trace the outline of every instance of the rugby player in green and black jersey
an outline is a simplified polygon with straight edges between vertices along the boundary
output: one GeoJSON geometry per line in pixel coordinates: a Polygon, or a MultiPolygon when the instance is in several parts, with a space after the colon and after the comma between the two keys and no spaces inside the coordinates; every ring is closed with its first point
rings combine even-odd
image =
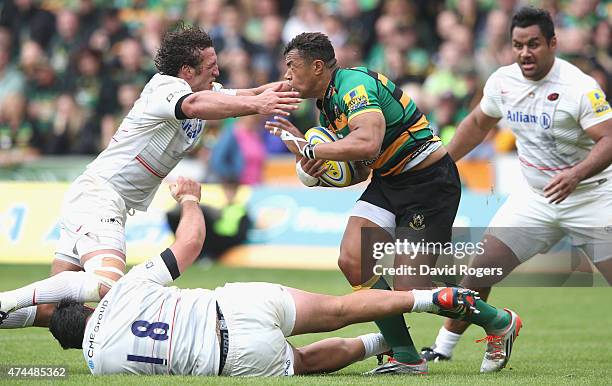
{"type": "MultiPolygon", "coordinates": [[[[335,132],[340,139],[334,142],[312,145],[304,141],[300,130],[284,118],[279,117],[265,123],[268,129],[284,137],[287,146],[298,158],[303,171],[313,177],[318,177],[325,171],[322,160],[355,161],[358,171],[354,183],[365,181],[372,170],[372,177],[367,187],[353,208],[341,244],[338,265],[355,290],[370,288],[390,289],[389,284],[375,267],[372,251],[373,243],[395,238],[402,241],[450,242],[453,221],[456,215],[461,193],[460,180],[455,164],[431,129],[428,121],[409,96],[385,76],[363,67],[339,68],[329,39],[323,33],[301,33],[289,43],[284,52],[287,69],[285,78],[301,98],[316,98],[320,112],[320,124],[335,132]]],[[[414,345],[402,316],[381,319],[376,322],[392,351],[389,361],[372,370],[370,374],[427,374],[427,363],[421,358],[414,345]]],[[[414,288],[430,288],[432,283],[430,275],[419,275],[421,265],[435,266],[437,253],[422,253],[414,257],[412,250],[411,256],[395,254],[395,267],[414,266],[413,274],[393,276],[394,290],[408,290],[414,288]]],[[[471,314],[469,320],[484,327],[487,332],[510,328],[520,329],[520,320],[510,311],[497,309],[479,301],[476,308],[481,312],[471,314]]],[[[449,314],[450,318],[462,316],[449,314]]]]}

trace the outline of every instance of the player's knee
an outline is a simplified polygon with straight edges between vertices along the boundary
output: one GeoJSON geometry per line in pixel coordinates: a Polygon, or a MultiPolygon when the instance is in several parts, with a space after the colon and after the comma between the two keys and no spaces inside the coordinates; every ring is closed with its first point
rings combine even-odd
{"type": "Polygon", "coordinates": [[[56,306],[56,304],[40,304],[36,306],[36,313],[34,321],[32,326],[39,327],[48,327],[50,320],[56,306]]]}
{"type": "Polygon", "coordinates": [[[358,257],[346,250],[341,249],[341,252],[338,261],[338,265],[340,269],[344,275],[353,286],[361,284],[361,265],[358,257]]]}
{"type": "Polygon", "coordinates": [[[104,297],[116,282],[123,277],[125,270],[125,257],[110,251],[98,251],[82,257],[81,261],[86,272],[93,274],[98,280],[100,284],[99,289],[99,294],[100,298],[104,297]]]}

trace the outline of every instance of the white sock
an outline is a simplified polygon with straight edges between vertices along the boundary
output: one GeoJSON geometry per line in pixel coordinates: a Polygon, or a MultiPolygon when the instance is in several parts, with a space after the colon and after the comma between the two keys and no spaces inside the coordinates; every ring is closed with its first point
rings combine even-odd
{"type": "Polygon", "coordinates": [[[36,314],[37,308],[36,306],[30,306],[10,313],[8,317],[0,325],[0,329],[12,329],[29,327],[33,325],[36,314]]]}
{"type": "Polygon", "coordinates": [[[435,290],[410,290],[414,298],[414,303],[411,312],[433,312],[439,308],[433,304],[433,294],[435,290]]]}
{"type": "Polygon", "coordinates": [[[461,338],[461,334],[457,334],[449,331],[443,326],[440,329],[435,342],[435,346],[434,351],[438,353],[446,356],[451,357],[454,349],[461,338]]]}
{"type": "Polygon", "coordinates": [[[66,271],[48,278],[18,289],[0,294],[3,300],[2,309],[9,305],[18,309],[39,304],[57,303],[61,300],[66,298],[81,302],[96,302],[100,300],[99,295],[99,287],[100,283],[95,275],[82,271],[78,272],[66,271]]]}
{"type": "Polygon", "coordinates": [[[386,343],[381,333],[370,333],[368,334],[359,336],[363,343],[364,344],[365,352],[363,359],[365,359],[388,351],[392,348],[386,343]]]}

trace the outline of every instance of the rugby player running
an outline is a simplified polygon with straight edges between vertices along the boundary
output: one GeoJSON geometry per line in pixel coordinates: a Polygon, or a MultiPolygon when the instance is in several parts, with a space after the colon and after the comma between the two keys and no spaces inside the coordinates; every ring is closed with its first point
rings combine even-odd
{"type": "MultiPolygon", "coordinates": [[[[557,41],[552,18],[546,10],[526,6],[513,15],[510,31],[516,63],[499,69],[487,80],[481,102],[461,123],[447,149],[454,160],[459,160],[482,142],[489,130],[502,120],[505,126],[511,128],[517,139],[518,158],[527,184],[512,192],[491,221],[484,238],[484,253],[476,256],[471,265],[478,268],[502,268],[504,275],[485,280],[468,276],[463,279],[462,285],[480,292],[485,300],[491,292],[491,286],[501,280],[519,265],[539,253],[544,253],[566,236],[570,236],[573,244],[589,257],[608,282],[612,285],[612,235],[609,231],[612,217],[612,111],[604,93],[595,80],[570,63],[555,56],[557,41]]],[[[448,319],[439,332],[434,345],[423,348],[422,354],[428,361],[450,360],[454,349],[469,323],[448,319]]],[[[503,358],[503,338],[494,336],[484,357],[503,358]]],[[[497,361],[489,361],[480,368],[483,373],[498,370],[497,361]]]]}
{"type": "MultiPolygon", "coordinates": [[[[461,190],[459,176],[455,165],[437,136],[433,135],[428,120],[410,97],[385,76],[363,67],[341,68],[337,65],[334,50],[327,36],[321,33],[303,33],[294,38],[284,51],[287,68],[285,78],[293,89],[297,90],[302,98],[316,98],[320,113],[319,124],[332,130],[341,139],[331,143],[308,144],[299,130],[285,118],[277,117],[265,125],[269,130],[282,136],[287,146],[299,159],[298,168],[315,179],[323,173],[322,160],[356,161],[358,175],[354,183],[366,180],[371,169],[374,175],[351,212],[340,247],[339,266],[354,290],[373,289],[391,289],[385,278],[374,273],[371,241],[377,242],[394,238],[443,244],[451,241],[452,226],[458,207],[461,190]]],[[[375,321],[393,352],[389,361],[372,370],[369,374],[427,374],[427,365],[415,347],[402,315],[395,315],[375,321]]],[[[482,326],[490,336],[504,335],[507,340],[514,340],[521,326],[519,317],[511,310],[499,310],[477,300],[476,307],[480,312],[471,314],[472,322],[482,326]]],[[[394,290],[409,290],[415,288],[432,288],[430,275],[394,276],[394,290]]],[[[420,265],[434,266],[437,258],[436,253],[422,253],[413,258],[394,256],[396,266],[414,265],[417,273],[420,265]]],[[[507,352],[501,366],[505,364],[511,352],[507,352]]],[[[448,317],[460,317],[449,312],[448,317]]]]}

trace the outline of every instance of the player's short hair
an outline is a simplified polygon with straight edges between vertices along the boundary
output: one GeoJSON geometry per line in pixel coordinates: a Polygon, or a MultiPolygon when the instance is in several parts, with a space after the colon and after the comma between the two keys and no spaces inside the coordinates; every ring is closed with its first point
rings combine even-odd
{"type": "Polygon", "coordinates": [[[315,60],[321,60],[325,63],[327,67],[335,67],[336,61],[334,49],[329,39],[325,34],[317,32],[308,33],[306,32],[298,35],[291,40],[285,48],[284,53],[285,57],[290,51],[297,50],[301,58],[311,62],[315,60]]]}
{"type": "Polygon", "coordinates": [[[53,313],[50,320],[49,329],[52,334],[64,349],[81,349],[84,336],[87,318],[93,313],[93,310],[73,300],[65,299],[60,301],[53,313]]]}
{"type": "Polygon", "coordinates": [[[512,18],[510,30],[511,35],[515,27],[524,28],[534,25],[538,25],[542,33],[549,43],[555,35],[554,24],[551,16],[549,12],[543,9],[530,6],[526,6],[519,9],[512,18]]]}
{"type": "Polygon", "coordinates": [[[213,46],[211,37],[204,31],[196,27],[191,27],[182,25],[176,30],[166,32],[163,38],[154,60],[157,70],[164,75],[177,76],[182,66],[187,65],[199,69],[201,62],[201,51],[205,49],[213,46]]]}

